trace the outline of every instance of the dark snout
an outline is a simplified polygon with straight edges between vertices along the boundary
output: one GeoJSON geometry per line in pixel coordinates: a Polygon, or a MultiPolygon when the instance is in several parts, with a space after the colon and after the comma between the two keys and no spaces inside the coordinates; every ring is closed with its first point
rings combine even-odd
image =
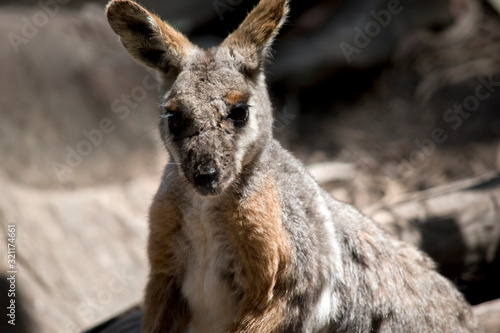
{"type": "Polygon", "coordinates": [[[193,175],[194,181],[196,186],[202,194],[206,195],[209,194],[216,194],[216,190],[219,177],[219,171],[214,162],[213,161],[209,161],[205,163],[200,163],[197,167],[193,175]]]}

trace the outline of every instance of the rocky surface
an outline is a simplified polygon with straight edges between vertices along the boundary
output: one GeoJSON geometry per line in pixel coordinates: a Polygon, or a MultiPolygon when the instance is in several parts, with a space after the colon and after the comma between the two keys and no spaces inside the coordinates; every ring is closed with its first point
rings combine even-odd
{"type": "MultiPolygon", "coordinates": [[[[158,86],[153,75],[130,60],[102,14],[105,1],[90,3],[75,0],[48,10],[37,1],[3,1],[0,13],[0,75],[0,222],[3,236],[8,224],[16,224],[19,321],[15,332],[80,332],[130,307],[141,299],[146,274],[145,245],[147,230],[147,209],[156,188],[167,157],[156,130],[158,86]]],[[[336,197],[362,209],[412,193],[500,170],[500,95],[496,85],[472,113],[447,122],[442,116],[457,104],[464,104],[483,80],[499,82],[500,27],[498,15],[488,4],[472,0],[425,2],[401,12],[348,63],[339,44],[354,42],[355,27],[365,27],[373,18],[371,11],[387,10],[387,1],[363,2],[358,7],[342,1],[292,1],[291,20],[277,40],[276,64],[270,66],[268,78],[276,108],[276,134],[282,143],[308,164],[335,160],[343,169],[328,171],[323,185],[336,197]]],[[[146,1],[141,2],[161,14],[201,45],[213,45],[235,27],[255,1],[211,1],[146,1]]],[[[471,288],[469,300],[479,304],[499,296],[471,288]]],[[[473,272],[468,278],[480,284],[484,276],[473,272]]],[[[448,276],[461,284],[460,271],[448,276]]],[[[7,272],[6,261],[0,262],[1,272],[7,272]]],[[[11,332],[13,327],[0,326],[0,331],[11,332]]],[[[0,248],[6,248],[6,237],[1,238],[0,248]]],[[[467,220],[467,208],[459,205],[467,220]]],[[[479,273],[490,272],[483,265],[479,273]]],[[[410,209],[400,215],[411,215],[410,209]]]]}

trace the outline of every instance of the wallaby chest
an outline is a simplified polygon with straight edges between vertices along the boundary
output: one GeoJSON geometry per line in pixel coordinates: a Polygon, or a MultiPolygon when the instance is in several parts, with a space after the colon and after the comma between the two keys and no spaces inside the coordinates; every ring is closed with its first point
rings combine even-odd
{"type": "Polygon", "coordinates": [[[183,227],[187,246],[183,249],[186,267],[186,273],[182,287],[182,293],[187,300],[192,312],[191,332],[224,332],[236,315],[238,307],[238,292],[234,286],[234,276],[238,266],[233,247],[224,228],[225,223],[224,216],[218,204],[207,198],[199,198],[191,201],[184,209],[184,220],[183,227]]]}

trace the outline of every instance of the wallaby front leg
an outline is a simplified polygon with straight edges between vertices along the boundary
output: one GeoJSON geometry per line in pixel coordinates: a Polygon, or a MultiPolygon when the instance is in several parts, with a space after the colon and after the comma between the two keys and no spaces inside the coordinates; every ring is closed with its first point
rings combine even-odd
{"type": "Polygon", "coordinates": [[[286,318],[287,298],[287,286],[290,279],[290,269],[293,259],[293,248],[283,227],[281,217],[281,208],[278,195],[273,180],[269,179],[262,187],[257,195],[240,200],[235,203],[231,214],[227,220],[232,222],[231,228],[228,228],[230,236],[237,247],[238,253],[245,273],[242,277],[245,293],[241,302],[241,309],[229,332],[234,333],[273,333],[279,330],[286,318]]]}
{"type": "Polygon", "coordinates": [[[238,320],[229,331],[231,333],[273,333],[278,332],[280,324],[283,319],[283,309],[279,306],[279,302],[275,303],[263,311],[255,309],[247,311],[246,313],[242,313],[238,320]]]}
{"type": "Polygon", "coordinates": [[[187,305],[185,301],[182,297],[180,289],[177,287],[173,278],[161,273],[151,275],[147,286],[144,305],[144,313],[142,329],[142,333],[184,333],[190,318],[190,313],[187,305]]]}

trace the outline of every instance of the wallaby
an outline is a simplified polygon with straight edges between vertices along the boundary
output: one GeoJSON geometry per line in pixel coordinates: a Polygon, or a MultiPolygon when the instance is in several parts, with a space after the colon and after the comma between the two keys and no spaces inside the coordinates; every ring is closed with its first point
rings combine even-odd
{"type": "Polygon", "coordinates": [[[241,25],[218,46],[205,50],[192,44],[185,36],[133,1],[115,0],[107,5],[107,18],[129,53],[141,64],[157,70],[164,84],[159,129],[171,161],[166,167],[162,181],[151,207],[148,249],[150,272],[144,303],[143,332],[245,333],[300,332],[451,332],[476,332],[477,328],[469,306],[453,284],[436,272],[433,261],[414,247],[390,237],[371,220],[347,204],[335,200],[318,185],[297,160],[272,137],[273,113],[266,86],[264,68],[272,42],[288,13],[287,0],[262,0],[248,15],[241,25]]]}

